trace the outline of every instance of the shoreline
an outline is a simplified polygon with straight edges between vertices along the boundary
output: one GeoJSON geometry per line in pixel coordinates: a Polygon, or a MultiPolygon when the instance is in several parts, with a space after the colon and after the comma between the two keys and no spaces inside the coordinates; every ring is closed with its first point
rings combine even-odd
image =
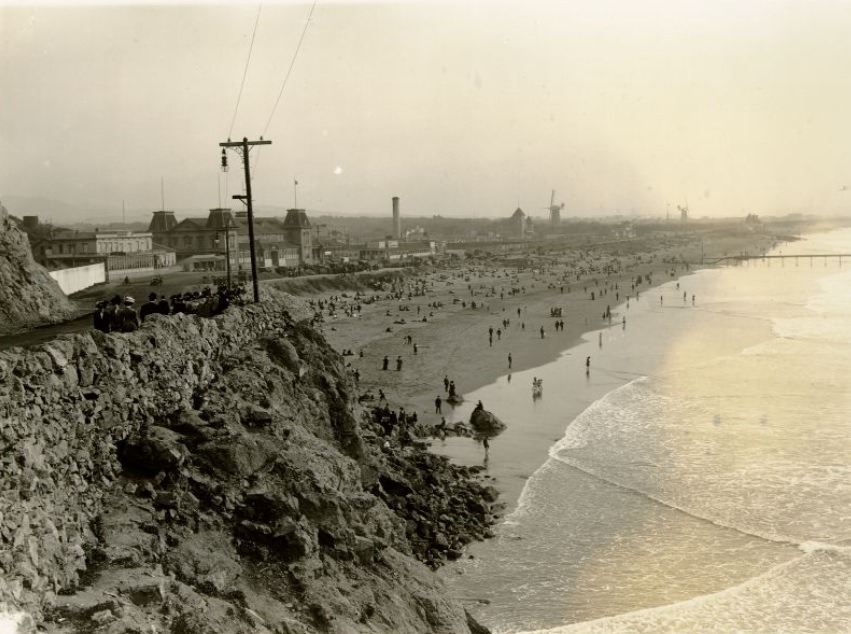
{"type": "MultiPolygon", "coordinates": [[[[427,427],[439,424],[442,416],[435,412],[435,397],[447,398],[442,381],[445,376],[456,383],[458,393],[465,396],[495,383],[510,373],[521,373],[553,362],[580,343],[590,332],[618,325],[625,315],[619,315],[610,322],[602,318],[607,306],[613,311],[629,297],[631,302],[659,286],[699,270],[718,268],[714,265],[690,266],[684,263],[683,249],[672,247],[661,240],[647,240],[648,251],[625,257],[603,250],[568,250],[520,270],[495,264],[465,263],[457,270],[437,270],[411,275],[395,288],[426,288],[425,295],[381,300],[367,306],[357,317],[327,317],[321,331],[337,351],[351,350],[354,355],[345,357],[351,372],[359,372],[361,392],[385,392],[390,408],[416,412],[419,423],[427,427]],[[487,309],[462,307],[461,302],[486,301],[487,309]],[[495,332],[505,318],[510,322],[500,338],[495,332]],[[388,355],[391,365],[387,371],[381,369],[383,356],[388,355]],[[552,307],[562,308],[561,318],[549,316],[552,307]],[[556,332],[552,326],[557,319],[564,321],[564,328],[556,332]],[[488,327],[494,327],[493,345],[488,344],[488,327]],[[417,306],[428,322],[417,321],[417,306]],[[396,371],[396,360],[401,357],[403,369],[396,371]],[[632,284],[640,275],[642,282],[633,290],[632,284]],[[577,277],[575,271],[584,267],[586,273],[577,277]],[[606,268],[614,266],[620,269],[606,274],[606,268]],[[507,363],[509,352],[513,356],[510,370],[507,363]],[[508,295],[512,288],[524,290],[508,295]],[[546,331],[541,339],[540,327],[546,331]],[[409,335],[413,343],[404,342],[409,335]]],[[[764,251],[775,244],[772,235],[725,238],[712,245],[720,252],[750,248],[764,251]]],[[[496,487],[508,508],[517,504],[514,488],[505,481],[505,471],[492,466],[481,473],[496,487]]],[[[450,459],[465,466],[481,465],[482,449],[467,438],[463,438],[471,447],[450,459]]],[[[433,441],[429,451],[447,456],[433,441]]],[[[441,411],[445,417],[450,409],[444,401],[441,411]]],[[[542,453],[536,467],[547,458],[542,453]]],[[[700,253],[700,243],[691,246],[700,253]]],[[[343,303],[352,299],[337,296],[343,303]]]]}
{"type": "MultiPolygon", "coordinates": [[[[668,498],[666,486],[644,489],[644,466],[653,466],[653,422],[656,412],[662,420],[669,411],[664,401],[652,397],[662,393],[677,401],[714,395],[717,382],[707,379],[707,392],[688,389],[703,372],[706,359],[737,359],[740,352],[758,345],[759,355],[744,358],[746,363],[763,358],[763,344],[783,336],[774,331],[773,320],[762,319],[772,301],[770,293],[759,294],[771,272],[715,269],[703,269],[668,284],[651,295],[641,318],[632,320],[637,330],[610,334],[603,331],[604,345],[599,354],[610,384],[600,401],[590,394],[590,382],[583,382],[581,361],[597,349],[597,333],[590,334],[571,355],[535,374],[545,377],[545,385],[558,384],[553,403],[529,401],[527,387],[533,372],[528,372],[521,378],[522,391],[502,380],[472,395],[505,410],[511,424],[502,438],[491,443],[490,472],[507,472],[507,456],[517,456],[524,448],[525,438],[534,435],[546,417],[554,439],[562,434],[565,440],[540,451],[541,459],[532,467],[528,450],[524,458],[530,466],[526,482],[503,479],[499,489],[512,489],[514,509],[508,509],[493,541],[471,544],[462,561],[445,566],[438,573],[477,618],[495,629],[510,623],[518,630],[541,631],[621,613],[618,601],[610,594],[600,605],[601,612],[582,612],[589,590],[603,596],[611,578],[620,581],[621,571],[631,565],[629,526],[638,534],[666,535],[665,531],[645,529],[641,515],[630,516],[628,499],[637,491],[648,517],[685,513],[719,526],[719,544],[728,535],[744,535],[765,546],[765,556],[786,556],[773,540],[766,543],[760,532],[741,531],[741,526],[725,515],[700,514],[700,505],[678,504],[689,497],[668,498]],[[579,615],[564,623],[544,605],[560,605],[555,596],[544,591],[553,578],[565,579],[562,588],[581,584],[583,555],[597,547],[609,555],[607,543],[620,548],[620,568],[608,558],[609,569],[597,579],[596,585],[579,590],[569,606],[579,615]],[[697,291],[697,312],[680,305],[681,289],[697,291]],[[766,302],[766,310],[742,309],[742,288],[757,301],[766,302]],[[537,608],[548,617],[538,621],[533,607],[526,611],[517,597],[535,598],[537,608]],[[601,529],[608,537],[593,542],[602,509],[610,509],[601,529]],[[687,385],[678,378],[698,355],[701,363],[694,365],[687,385]],[[627,387],[619,394],[620,386],[629,385],[640,375],[648,377],[647,387],[627,387]],[[595,402],[588,412],[576,402],[580,400],[595,402]],[[677,388],[657,392],[656,387],[666,384],[677,388]],[[560,420],[554,419],[553,411],[565,412],[560,420]],[[609,437],[617,448],[607,451],[609,437]],[[534,628],[516,625],[534,621],[534,628]],[[533,552],[549,553],[536,559],[533,552]],[[664,295],[664,306],[660,306],[659,296],[664,295]],[[560,544],[562,528],[566,537],[560,544]]],[[[684,417],[682,428],[676,425],[681,410],[675,408],[666,431],[658,435],[661,463],[667,458],[668,441],[682,431],[684,440],[701,422],[684,417]]],[[[839,268],[810,271],[808,266],[797,275],[777,269],[772,274],[789,278],[778,280],[788,291],[801,280],[844,275],[839,268]]],[[[623,608],[627,612],[653,606],[653,597],[642,588],[641,576],[623,572],[635,590],[636,603],[623,608]]],[[[463,446],[454,440],[438,451],[455,461],[464,456],[463,446]]],[[[676,555],[670,561],[656,553],[655,561],[666,561],[658,578],[664,580],[677,570],[676,555]]],[[[747,568],[759,570],[759,563],[743,555],[738,574],[747,576],[747,568]]],[[[710,422],[713,411],[711,402],[702,412],[703,420],[710,422]]],[[[723,456],[736,455],[729,444],[716,452],[723,456]]],[[[670,604],[686,598],[673,592],[670,604]]],[[[697,441],[696,458],[702,458],[702,445],[697,441]]],[[[726,423],[730,412],[718,406],[726,423]]],[[[699,532],[682,531],[694,538],[699,532]]],[[[702,553],[702,548],[692,548],[691,553],[702,553]]],[[[545,444],[538,434],[539,450],[545,444]]],[[[706,535],[705,544],[714,542],[706,535]]],[[[781,311],[780,317],[793,317],[781,311]]],[[[700,562],[701,554],[692,555],[700,562]]]]}
{"type": "MultiPolygon", "coordinates": [[[[649,348],[641,347],[647,358],[624,355],[623,340],[640,341],[650,335],[651,321],[658,307],[658,292],[663,292],[667,300],[680,291],[679,285],[690,289],[689,280],[718,267],[707,267],[692,270],[662,281],[647,289],[647,299],[643,293],[638,307],[634,305],[630,327],[622,334],[618,323],[611,325],[601,324],[586,331],[555,358],[537,366],[516,371],[513,380],[508,380],[504,374],[495,381],[473,390],[470,400],[461,407],[455,422],[466,419],[475,401],[481,399],[487,408],[494,401],[494,412],[508,424],[506,431],[491,442],[490,457],[485,459],[481,444],[461,436],[431,441],[430,451],[449,458],[451,462],[468,467],[484,465],[486,475],[503,497],[504,506],[501,520],[521,510],[523,495],[529,482],[551,457],[549,452],[565,435],[571,423],[589,407],[613,392],[652,373],[658,362],[649,348]],[[532,371],[545,383],[542,397],[522,406],[517,401],[531,398],[532,371]],[[590,373],[585,368],[586,355],[592,358],[590,373]],[[518,416],[518,409],[524,409],[530,416],[518,416]],[[518,380],[523,389],[517,391],[518,380]]],[[[622,303],[617,306],[619,315],[630,314],[622,303]]],[[[471,544],[470,552],[476,553],[476,544],[471,544]]]]}

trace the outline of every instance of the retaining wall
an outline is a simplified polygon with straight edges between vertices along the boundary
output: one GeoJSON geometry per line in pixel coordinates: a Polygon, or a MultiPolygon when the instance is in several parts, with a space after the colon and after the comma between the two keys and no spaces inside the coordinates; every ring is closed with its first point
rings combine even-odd
{"type": "Polygon", "coordinates": [[[67,295],[90,287],[96,284],[105,282],[107,279],[105,266],[103,262],[94,264],[66,269],[62,269],[49,272],[50,277],[56,281],[63,292],[67,295]]]}

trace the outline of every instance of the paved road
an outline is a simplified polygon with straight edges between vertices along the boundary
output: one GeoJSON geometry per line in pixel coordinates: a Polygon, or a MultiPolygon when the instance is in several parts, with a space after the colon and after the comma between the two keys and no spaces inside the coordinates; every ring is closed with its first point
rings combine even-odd
{"type": "Polygon", "coordinates": [[[17,346],[30,346],[46,342],[61,335],[82,332],[92,328],[92,313],[88,313],[69,321],[58,324],[42,326],[17,334],[0,337],[0,350],[17,346]]]}
{"type": "MultiPolygon", "coordinates": [[[[93,328],[92,318],[94,302],[98,299],[107,299],[116,294],[122,295],[133,294],[137,301],[137,308],[146,299],[149,292],[155,292],[169,296],[173,293],[184,291],[192,287],[200,288],[204,273],[187,273],[181,272],[166,275],[164,284],[152,286],[147,279],[134,280],[129,286],[119,282],[103,284],[81,291],[73,296],[75,302],[84,312],[75,319],[55,325],[47,325],[13,335],[0,336],[0,350],[18,346],[26,347],[44,343],[60,335],[83,332],[93,328]]],[[[289,281],[296,282],[334,277],[338,274],[314,274],[314,275],[294,277],[271,277],[259,280],[260,284],[289,281]]],[[[366,273],[375,273],[399,270],[393,267],[366,273]]],[[[251,283],[247,289],[251,294],[251,283]]]]}

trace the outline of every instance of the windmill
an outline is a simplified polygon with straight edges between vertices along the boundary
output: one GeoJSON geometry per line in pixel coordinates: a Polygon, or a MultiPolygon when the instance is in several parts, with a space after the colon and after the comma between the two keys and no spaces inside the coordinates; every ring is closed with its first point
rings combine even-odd
{"type": "Polygon", "coordinates": [[[688,221],[689,210],[688,207],[688,203],[685,204],[687,205],[683,206],[678,205],[677,207],[680,212],[681,216],[681,221],[684,222],[688,221]]]}
{"type": "Polygon", "coordinates": [[[554,204],[555,196],[555,190],[551,190],[551,198],[550,202],[549,207],[545,208],[549,210],[550,218],[550,223],[551,227],[557,227],[560,223],[560,211],[565,208],[565,203],[563,202],[559,205],[554,204]]]}

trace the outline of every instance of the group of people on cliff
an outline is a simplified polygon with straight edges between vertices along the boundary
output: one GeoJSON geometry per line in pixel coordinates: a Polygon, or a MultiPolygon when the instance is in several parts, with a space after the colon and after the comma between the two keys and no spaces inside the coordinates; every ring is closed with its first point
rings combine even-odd
{"type": "Polygon", "coordinates": [[[116,295],[110,300],[101,300],[96,303],[93,319],[94,328],[103,332],[132,332],[138,329],[147,318],[154,314],[170,315],[177,314],[196,314],[207,317],[211,317],[221,313],[231,304],[241,305],[245,302],[246,290],[243,283],[229,289],[225,286],[220,286],[215,293],[207,286],[201,291],[196,291],[173,294],[169,300],[163,295],[151,292],[147,300],[137,312],[135,299],[131,296],[116,295]]]}

